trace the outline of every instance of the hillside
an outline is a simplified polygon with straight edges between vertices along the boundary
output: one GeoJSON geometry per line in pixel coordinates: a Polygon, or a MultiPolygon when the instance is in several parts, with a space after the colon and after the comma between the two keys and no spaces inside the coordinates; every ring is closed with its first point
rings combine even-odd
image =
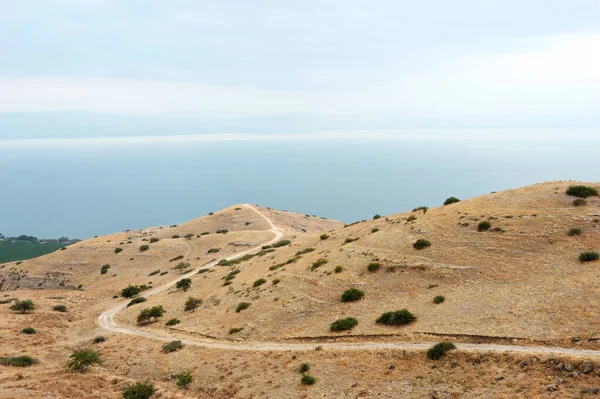
{"type": "MultiPolygon", "coordinates": [[[[0,266],[0,279],[6,298],[31,298],[40,307],[32,314],[16,315],[0,304],[0,336],[13,339],[0,341],[0,356],[29,352],[41,360],[27,374],[23,392],[10,382],[15,372],[0,379],[0,389],[16,398],[43,396],[36,382],[45,381],[67,359],[70,349],[89,346],[89,340],[100,333],[108,338],[99,348],[106,361],[96,372],[101,379],[64,373],[71,391],[56,382],[47,387],[58,397],[75,397],[85,391],[91,397],[116,397],[126,381],[152,379],[167,397],[394,397],[522,397],[576,397],[600,382],[600,331],[600,261],[579,262],[581,251],[600,251],[600,197],[591,195],[583,206],[575,206],[565,190],[576,182],[551,182],[494,193],[431,209],[418,209],[349,225],[328,219],[255,206],[237,205],[176,226],[161,226],[97,237],[38,258],[0,266]],[[523,353],[473,353],[465,346],[437,365],[421,357],[421,349],[393,345],[442,341],[484,344],[486,349],[501,352],[506,344],[524,346],[523,353]],[[417,319],[405,325],[388,326],[375,322],[383,313],[407,308],[417,319]],[[127,285],[146,285],[145,302],[127,307],[119,294],[127,285]],[[196,376],[190,390],[176,393],[170,376],[187,368],[196,376]],[[312,363],[318,383],[312,387],[301,386],[296,368],[302,360],[312,363]],[[137,324],[140,310],[161,305],[167,313],[157,322],[137,324]],[[185,349],[166,355],[160,349],[172,337],[183,340],[185,349]],[[330,331],[333,321],[353,317],[358,324],[342,332],[330,331]],[[574,355],[543,354],[539,347],[572,347],[574,355]],[[356,301],[341,302],[342,292],[355,287],[364,295],[356,301]],[[19,330],[31,324],[41,331],[35,336],[20,339],[19,330]],[[68,312],[60,315],[49,310],[57,304],[66,304],[68,312]],[[200,300],[194,310],[183,310],[189,298],[200,300]],[[420,238],[432,245],[418,250],[412,246],[420,238]],[[189,288],[177,288],[175,282],[189,277],[189,288]],[[486,220],[490,225],[486,231],[477,227],[486,220]],[[358,345],[359,350],[347,350],[344,345],[358,345]],[[170,318],[179,321],[167,327],[170,318]],[[575,227],[580,234],[568,234],[575,227]]],[[[600,189],[599,183],[585,183],[600,189]]]]}

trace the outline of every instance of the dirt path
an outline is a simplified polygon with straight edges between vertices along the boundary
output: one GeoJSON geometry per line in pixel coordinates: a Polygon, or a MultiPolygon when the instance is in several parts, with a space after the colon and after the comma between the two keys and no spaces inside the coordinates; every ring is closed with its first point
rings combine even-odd
{"type": "MultiPolygon", "coordinates": [[[[133,326],[118,325],[113,318],[117,313],[126,307],[126,301],[102,313],[98,318],[99,326],[107,331],[139,336],[162,341],[170,341],[180,339],[183,344],[218,349],[256,351],[298,351],[313,350],[319,345],[322,349],[341,350],[370,350],[385,349],[408,350],[422,350],[430,348],[435,342],[409,343],[400,342],[394,343],[366,342],[352,343],[299,343],[295,344],[275,342],[241,342],[237,343],[209,340],[199,340],[181,339],[173,335],[152,333],[141,330],[133,326]]],[[[458,350],[484,352],[488,351],[497,352],[508,352],[535,355],[558,355],[591,358],[600,358],[600,350],[573,349],[557,347],[504,345],[488,344],[455,343],[458,350]]],[[[275,235],[270,241],[228,257],[226,259],[231,260],[245,255],[252,252],[259,251],[263,245],[273,244],[282,238],[283,232],[274,225],[272,221],[251,205],[244,205],[257,213],[269,223],[271,230],[275,235]]],[[[198,270],[216,266],[217,260],[190,272],[168,283],[144,293],[143,297],[148,297],[164,291],[175,285],[180,279],[196,275],[198,270]]]]}

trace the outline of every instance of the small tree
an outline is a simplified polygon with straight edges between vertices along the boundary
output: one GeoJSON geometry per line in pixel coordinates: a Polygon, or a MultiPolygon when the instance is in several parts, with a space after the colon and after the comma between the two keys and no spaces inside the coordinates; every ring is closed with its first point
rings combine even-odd
{"type": "Polygon", "coordinates": [[[131,298],[139,294],[141,290],[139,286],[137,286],[130,285],[123,289],[122,290],[120,295],[125,298],[131,298]]]}
{"type": "Polygon", "coordinates": [[[198,298],[189,297],[186,301],[184,307],[184,311],[193,311],[200,306],[203,302],[203,300],[198,298]]]}
{"type": "Polygon", "coordinates": [[[17,300],[9,309],[23,314],[29,312],[34,311],[35,307],[34,303],[30,300],[17,300]]]}
{"type": "Polygon", "coordinates": [[[122,395],[124,399],[149,399],[156,391],[155,387],[148,380],[143,382],[137,382],[133,384],[129,385],[122,391],[122,395]]]}
{"type": "Polygon", "coordinates": [[[176,380],[177,378],[176,384],[179,388],[183,388],[186,389],[189,384],[193,381],[193,377],[189,371],[186,371],[177,375],[176,376],[176,380]]]}
{"type": "Polygon", "coordinates": [[[143,309],[138,316],[137,321],[139,323],[143,323],[152,321],[157,319],[163,316],[165,312],[166,312],[162,306],[154,306],[154,307],[143,309]]]}
{"type": "Polygon", "coordinates": [[[191,280],[190,278],[185,278],[181,280],[179,280],[176,284],[176,288],[179,289],[183,290],[184,292],[188,290],[191,286],[192,281],[191,280]]]}
{"type": "Polygon", "coordinates": [[[66,363],[66,368],[71,371],[75,371],[79,372],[84,373],[91,367],[96,364],[101,365],[100,353],[94,351],[86,349],[82,349],[80,350],[76,350],[69,356],[70,360],[66,363]]]}

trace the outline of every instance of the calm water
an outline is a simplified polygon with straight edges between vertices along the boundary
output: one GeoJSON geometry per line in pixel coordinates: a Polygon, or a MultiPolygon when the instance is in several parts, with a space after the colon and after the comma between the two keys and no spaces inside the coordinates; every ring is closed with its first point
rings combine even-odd
{"type": "Polygon", "coordinates": [[[569,134],[541,135],[525,139],[518,132],[470,137],[452,135],[417,139],[367,135],[358,137],[347,135],[314,139],[309,137],[245,140],[215,140],[187,138],[110,140],[63,140],[0,142],[0,170],[3,190],[0,199],[0,231],[6,235],[29,234],[41,237],[56,237],[60,235],[83,238],[117,231],[155,225],[176,224],[237,203],[249,203],[339,219],[348,222],[372,217],[374,213],[387,214],[408,210],[420,205],[436,206],[449,196],[464,198],[548,180],[600,180],[599,131],[577,138],[569,134]]]}

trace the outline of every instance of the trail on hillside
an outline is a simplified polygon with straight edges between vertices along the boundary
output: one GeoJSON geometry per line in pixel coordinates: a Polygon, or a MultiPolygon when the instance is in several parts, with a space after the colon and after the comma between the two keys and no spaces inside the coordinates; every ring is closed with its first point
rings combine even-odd
{"type": "MultiPolygon", "coordinates": [[[[124,302],[102,313],[98,318],[99,326],[106,331],[138,336],[163,341],[180,340],[183,344],[218,349],[250,351],[300,351],[313,350],[318,346],[323,349],[338,350],[368,350],[385,349],[408,350],[422,350],[430,348],[435,342],[408,343],[404,342],[391,343],[371,342],[345,343],[299,343],[295,344],[275,342],[226,342],[195,340],[179,338],[175,335],[154,333],[141,330],[133,326],[127,326],[116,323],[114,319],[115,315],[126,307],[128,301],[124,302]]],[[[600,350],[576,349],[557,347],[504,345],[490,344],[455,343],[458,350],[484,352],[488,351],[497,352],[508,352],[535,355],[549,355],[570,356],[592,358],[600,358],[600,350]]],[[[283,232],[274,225],[272,221],[257,209],[249,204],[244,204],[266,220],[270,226],[274,236],[271,240],[253,248],[248,249],[225,258],[229,260],[235,259],[247,254],[261,250],[261,246],[273,244],[282,238],[283,232]]],[[[178,278],[144,293],[142,296],[146,298],[166,290],[175,285],[180,279],[190,277],[197,274],[198,270],[213,267],[219,262],[213,261],[178,278]]]]}

